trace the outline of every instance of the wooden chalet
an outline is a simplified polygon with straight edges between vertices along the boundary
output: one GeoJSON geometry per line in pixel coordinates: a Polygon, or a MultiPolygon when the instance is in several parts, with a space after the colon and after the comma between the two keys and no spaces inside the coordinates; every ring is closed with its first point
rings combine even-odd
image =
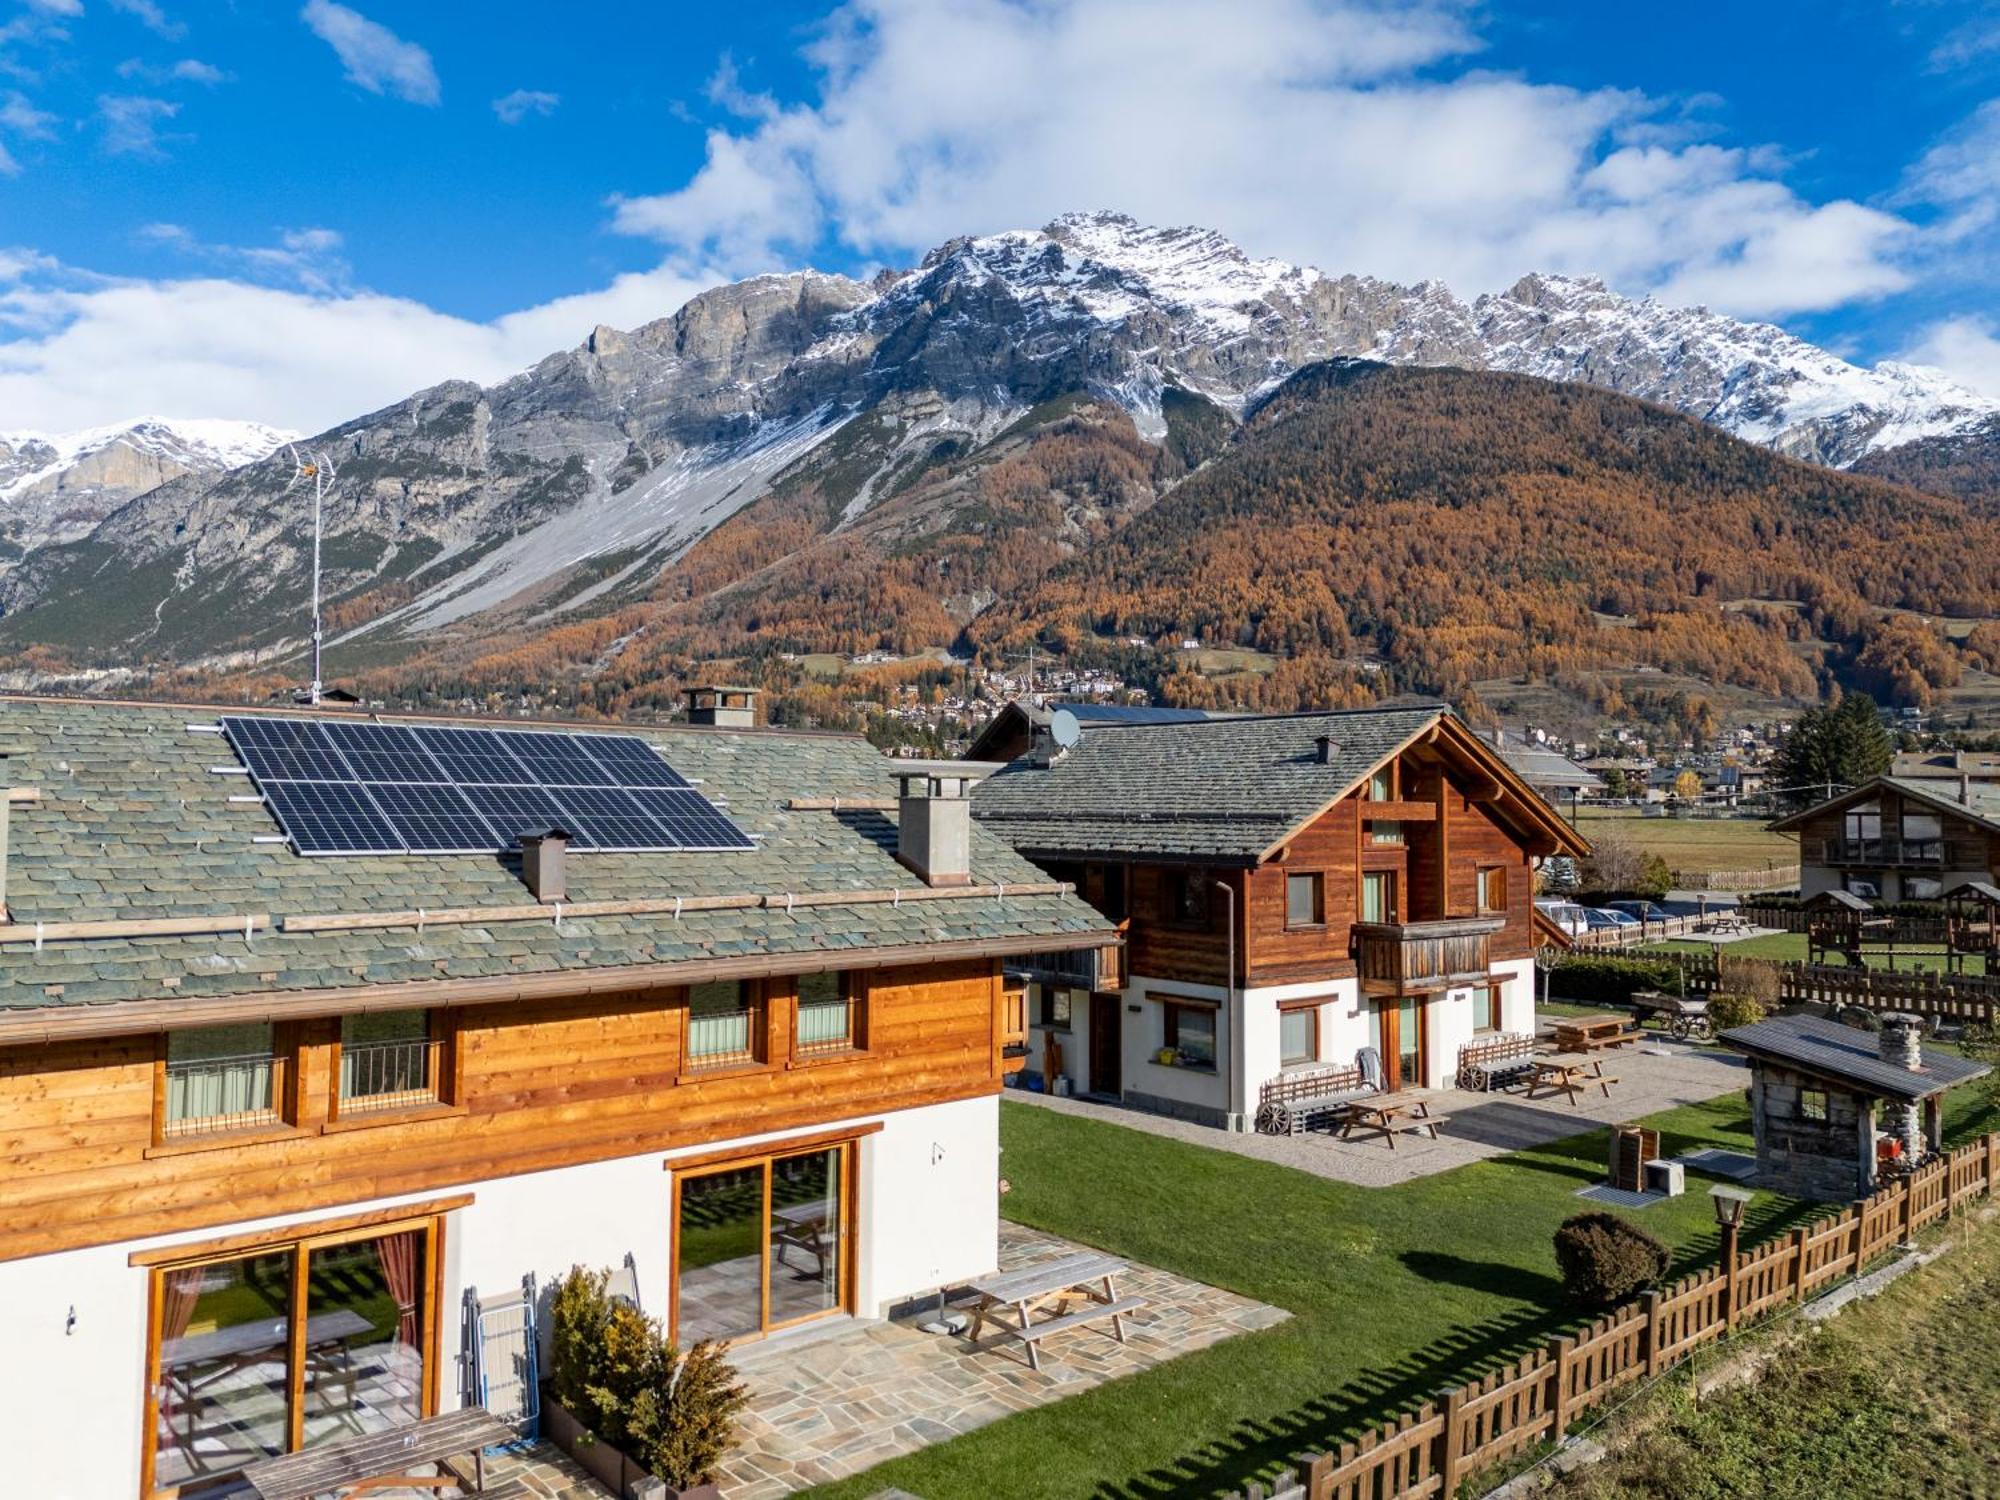
{"type": "Polygon", "coordinates": [[[1533,1033],[1534,863],[1551,855],[1585,853],[1588,845],[1494,750],[1442,706],[1128,726],[1088,726],[1067,750],[1045,738],[974,792],[974,818],[1079,892],[1126,934],[1125,946],[1013,962],[1030,984],[1031,1065],[1078,1091],[1243,1129],[1267,1084],[1309,1069],[1352,1066],[1362,1047],[1379,1051],[1387,1087],[1448,1085],[1461,1047],[1483,1033],[1533,1033]]]}
{"type": "Polygon", "coordinates": [[[1801,892],[1807,899],[1826,891],[1843,891],[1867,901],[1937,900],[1966,881],[2000,882],[2000,786],[1963,776],[1954,781],[1884,776],[1771,823],[1772,830],[1796,835],[1800,844],[1801,892]]]}
{"type": "Polygon", "coordinates": [[[753,1338],[809,1320],[876,1313],[996,1266],[998,1091],[1024,1051],[1023,995],[1004,963],[1116,943],[1115,926],[969,818],[964,777],[885,760],[859,738],[714,726],[577,736],[509,721],[424,763],[405,738],[342,761],[359,794],[301,744],[324,729],[284,731],[285,797],[204,708],[2,699],[0,716],[0,1399],[11,1418],[1,1493],[30,1497],[222,1494],[245,1463],[458,1407],[474,1378],[469,1299],[584,1266],[628,1268],[629,1288],[680,1337],[753,1338]],[[503,825],[495,760],[531,754],[506,736],[540,728],[532,754],[578,754],[603,767],[662,757],[676,775],[654,799],[719,821],[729,838],[698,832],[648,852],[598,852],[649,841],[614,829],[616,797],[547,783],[576,827],[503,825]],[[432,854],[467,805],[523,850],[432,854]],[[373,807],[403,842],[370,844],[373,807]]]}

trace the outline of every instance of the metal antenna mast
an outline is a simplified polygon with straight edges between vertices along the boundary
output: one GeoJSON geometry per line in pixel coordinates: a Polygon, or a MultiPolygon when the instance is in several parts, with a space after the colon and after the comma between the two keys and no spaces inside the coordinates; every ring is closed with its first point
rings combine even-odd
{"type": "Polygon", "coordinates": [[[323,635],[321,613],[321,558],[323,501],[338,475],[326,451],[302,453],[296,445],[287,445],[296,471],[286,487],[287,494],[303,480],[310,479],[313,484],[313,505],[311,675],[307,701],[315,707],[321,703],[323,691],[322,666],[323,635]]]}

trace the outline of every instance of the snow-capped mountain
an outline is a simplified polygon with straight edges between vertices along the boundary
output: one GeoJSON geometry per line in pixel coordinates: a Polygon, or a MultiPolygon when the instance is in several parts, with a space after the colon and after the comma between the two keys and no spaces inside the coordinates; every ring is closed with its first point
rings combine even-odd
{"type": "MultiPolygon", "coordinates": [[[[1212,230],[1145,227],[1120,214],[1069,214],[1041,229],[950,240],[913,268],[864,281],[812,272],[762,277],[703,293],[673,315],[627,332],[606,328],[496,387],[450,381],[322,435],[341,472],[328,514],[333,594],[354,598],[349,629],[410,636],[500,615],[531,624],[641,596],[688,547],[764,495],[813,488],[834,527],[851,526],[946,455],[969,453],[1077,395],[1122,406],[1147,440],[1171,443],[1176,419],[1226,428],[1301,367],[1338,356],[1511,372],[1593,384],[1663,404],[1794,456],[1840,467],[1899,445],[1974,431],[2000,408],[1930,370],[1855,366],[1773,327],[1617,295],[1591,279],[1536,275],[1467,303],[1438,282],[1407,285],[1253,258],[1212,230]]],[[[123,503],[74,547],[45,545],[0,580],[1,639],[34,639],[33,612],[55,599],[64,633],[185,655],[268,644],[296,631],[296,610],[259,602],[298,596],[307,540],[286,465],[268,458],[224,472],[185,474],[123,503]],[[105,555],[128,573],[133,613],[100,618],[86,601],[113,587],[105,555]]],[[[28,456],[22,473],[47,473],[54,458],[28,456]]],[[[75,518],[43,536],[74,538],[75,518]]]]}
{"type": "Polygon", "coordinates": [[[217,475],[265,456],[295,435],[252,422],[145,417],[127,423],[66,433],[0,432],[0,567],[6,566],[6,541],[23,550],[84,537],[107,514],[130,499],[175,478],[191,474],[217,475]]]}

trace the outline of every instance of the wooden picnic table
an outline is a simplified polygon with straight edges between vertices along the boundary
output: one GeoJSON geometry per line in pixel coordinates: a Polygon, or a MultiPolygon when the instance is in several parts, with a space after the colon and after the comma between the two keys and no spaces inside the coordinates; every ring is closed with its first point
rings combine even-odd
{"type": "Polygon", "coordinates": [[[1396,1147],[1395,1135],[1401,1131],[1427,1129],[1434,1140],[1437,1136],[1437,1128],[1447,1120],[1430,1114],[1429,1103],[1435,1096],[1430,1089],[1410,1088],[1351,1101],[1346,1107],[1341,1133],[1342,1140],[1349,1139],[1356,1128],[1383,1138],[1392,1150],[1396,1147]]]}
{"type": "Polygon", "coordinates": [[[1573,1106],[1578,1103],[1580,1092],[1597,1085],[1608,1099],[1610,1085],[1620,1081],[1617,1077],[1604,1075],[1602,1056],[1583,1052],[1567,1052],[1543,1057],[1536,1062],[1534,1079],[1526,1095],[1530,1100],[1544,1093],[1565,1092],[1573,1106]]]}
{"type": "Polygon", "coordinates": [[[1609,1047],[1618,1047],[1639,1039],[1640,1032],[1631,1026],[1631,1017],[1615,1014],[1601,1014],[1579,1017],[1558,1018],[1552,1025],[1557,1052],[1580,1052],[1609,1047]]]}
{"type": "Polygon", "coordinates": [[[1024,1345],[1031,1368],[1039,1372],[1039,1340],[1057,1332],[1109,1317],[1116,1341],[1125,1342],[1123,1316],[1145,1305],[1141,1297],[1118,1298],[1114,1278],[1129,1268],[1126,1262],[1097,1252],[1082,1252],[971,1283],[979,1298],[972,1311],[971,1338],[976,1344],[989,1321],[1005,1337],[1024,1345]],[[1018,1321],[1010,1325],[1004,1315],[1011,1310],[1018,1321]]]}
{"type": "MultiPolygon", "coordinates": [[[[160,1414],[169,1431],[179,1417],[181,1448],[192,1455],[198,1437],[214,1437],[220,1434],[196,1429],[209,1392],[235,1375],[274,1360],[284,1361],[289,1342],[289,1318],[244,1323],[161,1341],[161,1373],[165,1391],[160,1414]]],[[[304,1332],[308,1367],[345,1385],[351,1407],[356,1383],[350,1340],[373,1329],[372,1322],[350,1308],[310,1317],[304,1332]]],[[[255,1446],[241,1450],[246,1457],[261,1454],[264,1450],[255,1446]]]]}
{"type": "Polygon", "coordinates": [[[814,1274],[823,1273],[827,1259],[834,1249],[828,1230],[834,1206],[820,1201],[773,1210],[772,1243],[774,1255],[779,1265],[784,1265],[786,1249],[796,1249],[814,1258],[814,1274]]]}
{"type": "Polygon", "coordinates": [[[515,1439],[516,1433],[477,1405],[410,1424],[315,1445],[303,1451],[250,1465],[241,1476],[262,1500],[305,1500],[324,1495],[347,1497],[400,1487],[494,1496],[526,1493],[513,1484],[491,1491],[485,1484],[483,1450],[515,1439]],[[455,1473],[421,1474],[414,1471],[423,1467],[443,1468],[445,1460],[472,1454],[475,1478],[469,1492],[455,1473]]]}

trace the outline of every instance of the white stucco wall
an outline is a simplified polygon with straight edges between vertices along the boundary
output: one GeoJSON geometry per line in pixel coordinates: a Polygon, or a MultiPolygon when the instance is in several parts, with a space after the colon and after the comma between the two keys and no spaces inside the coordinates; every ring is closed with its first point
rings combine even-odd
{"type": "MultiPolygon", "coordinates": [[[[531,1270],[545,1288],[572,1265],[615,1266],[634,1254],[644,1307],[658,1316],[667,1312],[671,1249],[669,1154],[653,1153],[285,1215],[238,1221],[190,1232],[0,1263],[0,1411],[7,1413],[7,1435],[0,1453],[0,1497],[42,1500],[124,1500],[139,1493],[144,1417],[148,1271],[128,1265],[130,1253],[296,1226],[469,1192],[475,1203],[448,1215],[440,1331],[440,1400],[443,1410],[459,1405],[460,1301],[468,1284],[487,1297],[515,1286],[531,1270]]],[[[873,1316],[887,1303],[994,1269],[997,1248],[998,1104],[991,1096],[839,1122],[827,1130],[883,1123],[859,1142],[856,1311],[873,1316]]],[[[802,1131],[751,1135],[698,1148],[757,1147],[802,1131]]]]}
{"type": "Polygon", "coordinates": [[[1539,976],[1532,958],[1493,962],[1491,970],[1495,977],[1505,980],[1502,992],[1502,1029],[1508,1032],[1531,1036],[1535,1033],[1535,1001],[1538,994],[1539,976]]]}
{"type": "Polygon", "coordinates": [[[1232,1064],[1233,1050],[1227,991],[1222,987],[1146,978],[1134,975],[1123,994],[1127,1007],[1122,1016],[1123,1090],[1225,1113],[1229,1107],[1228,1070],[1232,1064]],[[1162,1000],[1175,997],[1211,1001],[1218,1005],[1216,1029],[1216,1067],[1213,1072],[1159,1064],[1155,1059],[1165,1045],[1165,1012],[1162,1000]],[[1135,1015],[1129,1007],[1134,1003],[1140,1007],[1135,1015]]]}

